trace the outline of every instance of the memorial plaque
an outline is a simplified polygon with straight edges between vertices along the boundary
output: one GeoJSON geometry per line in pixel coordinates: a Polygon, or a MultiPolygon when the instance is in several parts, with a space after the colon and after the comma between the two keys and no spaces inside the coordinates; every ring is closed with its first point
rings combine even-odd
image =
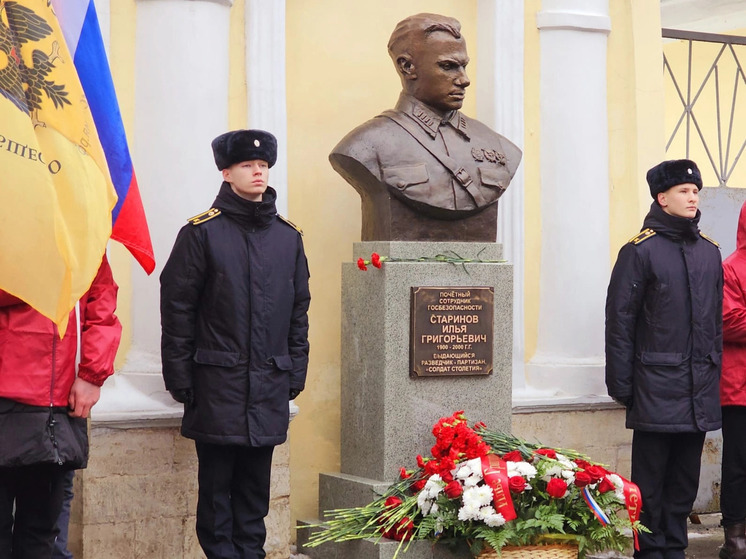
{"type": "Polygon", "coordinates": [[[489,375],[493,369],[493,339],[494,287],[412,287],[411,306],[410,376],[489,375]]]}

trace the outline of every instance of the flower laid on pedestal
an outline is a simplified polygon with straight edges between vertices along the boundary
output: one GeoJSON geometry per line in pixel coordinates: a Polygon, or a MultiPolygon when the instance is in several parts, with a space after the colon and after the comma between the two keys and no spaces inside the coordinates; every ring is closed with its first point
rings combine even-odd
{"type": "Polygon", "coordinates": [[[373,252],[370,259],[358,258],[357,263],[358,268],[363,271],[367,271],[369,264],[377,268],[382,268],[384,262],[422,262],[445,263],[455,264],[480,263],[504,263],[506,260],[488,260],[480,259],[478,254],[476,258],[464,258],[452,252],[449,254],[440,254],[430,257],[426,256],[415,258],[402,258],[382,256],[375,252],[373,252]]]}
{"type": "Polygon", "coordinates": [[[641,504],[639,488],[576,451],[547,448],[507,435],[490,431],[480,422],[470,428],[462,411],[449,417],[440,419],[432,429],[437,442],[431,449],[432,458],[417,457],[417,470],[400,469],[401,480],[393,484],[383,495],[364,507],[327,511],[324,529],[313,533],[307,545],[311,547],[324,543],[370,538],[380,542],[382,537],[400,541],[396,554],[414,540],[428,540],[445,544],[467,543],[473,556],[505,552],[510,546],[575,545],[581,559],[588,551],[623,550],[629,545],[630,537],[639,530],[646,530],[638,521],[641,504]]]}

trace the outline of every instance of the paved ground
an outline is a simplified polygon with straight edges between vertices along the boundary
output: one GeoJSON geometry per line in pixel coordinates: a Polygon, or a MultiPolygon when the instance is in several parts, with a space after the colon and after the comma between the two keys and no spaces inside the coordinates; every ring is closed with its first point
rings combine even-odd
{"type": "MultiPolygon", "coordinates": [[[[686,556],[689,559],[718,559],[718,551],[723,542],[723,529],[719,526],[720,518],[720,514],[707,514],[698,516],[699,524],[689,524],[689,546],[686,556]]],[[[627,557],[631,557],[631,553],[626,555],[610,554],[594,555],[592,559],[619,559],[627,557]]],[[[302,554],[293,554],[296,549],[292,548],[290,559],[311,559],[307,556],[302,554]]]]}
{"type": "Polygon", "coordinates": [[[698,525],[694,524],[690,525],[689,534],[690,545],[687,554],[687,558],[700,559],[717,559],[719,547],[722,545],[724,538],[723,529],[719,525],[721,517],[720,514],[708,514],[699,516],[701,523],[698,525]]]}

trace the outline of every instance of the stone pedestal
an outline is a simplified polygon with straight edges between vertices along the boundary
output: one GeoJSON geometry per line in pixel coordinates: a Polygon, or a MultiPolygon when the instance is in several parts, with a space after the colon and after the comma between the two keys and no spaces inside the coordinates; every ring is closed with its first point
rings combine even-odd
{"type": "MultiPolygon", "coordinates": [[[[147,425],[118,428],[93,425],[90,436],[91,448],[89,467],[76,473],[69,531],[69,549],[77,559],[147,559],[162,558],[197,559],[204,558],[196,537],[197,461],[194,442],[179,435],[178,419],[163,422],[151,421],[147,425]]],[[[289,536],[291,524],[289,506],[289,444],[276,447],[273,457],[270,511],[267,519],[266,559],[287,559],[289,555],[289,536]]]]}
{"type": "MultiPolygon", "coordinates": [[[[492,429],[511,432],[512,266],[505,262],[483,262],[501,260],[501,246],[494,243],[457,243],[372,241],[354,244],[353,262],[342,264],[342,323],[341,400],[342,404],[341,473],[321,474],[319,486],[319,518],[326,510],[364,505],[372,500],[398,478],[400,467],[415,468],[417,453],[427,457],[434,442],[431,430],[436,420],[463,409],[470,422],[482,421],[492,429]],[[493,371],[490,375],[425,377],[410,377],[410,334],[411,288],[428,286],[468,288],[489,287],[494,289],[493,348],[493,371]],[[358,269],[354,261],[361,257],[369,260],[373,252],[392,259],[379,270],[371,266],[367,272],[358,269]],[[438,255],[483,260],[462,264],[410,260],[438,255]]],[[[306,548],[308,530],[300,530],[298,542],[302,552],[317,559],[354,558],[361,559],[391,557],[390,545],[372,545],[368,542],[348,542],[343,546],[329,545],[322,548],[306,548]]],[[[428,542],[416,542],[404,557],[433,559],[433,548],[428,542]]]]}

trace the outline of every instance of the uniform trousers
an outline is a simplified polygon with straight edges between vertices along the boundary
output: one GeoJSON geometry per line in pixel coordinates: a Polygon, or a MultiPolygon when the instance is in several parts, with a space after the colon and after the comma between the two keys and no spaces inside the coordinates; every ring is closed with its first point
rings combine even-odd
{"type": "Polygon", "coordinates": [[[62,506],[64,495],[64,478],[67,471],[54,464],[40,464],[27,466],[7,468],[0,468],[0,556],[4,559],[47,559],[51,557],[57,531],[56,524],[62,506]]]}
{"type": "Polygon", "coordinates": [[[634,483],[638,485],[642,498],[641,523],[649,529],[652,533],[639,533],[640,550],[633,553],[636,559],[685,559],[685,550],[688,545],[687,520],[696,498],[699,482],[701,455],[705,437],[705,432],[679,433],[648,432],[635,430],[633,435],[631,476],[634,483]]]}
{"type": "Polygon", "coordinates": [[[722,526],[729,526],[746,520],[746,406],[723,406],[722,411],[722,429],[723,449],[722,454],[721,497],[722,526]]]}
{"type": "Polygon", "coordinates": [[[73,555],[68,548],[69,524],[70,520],[72,500],[74,496],[73,489],[75,470],[70,470],[65,473],[63,495],[64,495],[62,508],[57,521],[57,529],[58,533],[54,543],[54,547],[51,559],[74,559],[73,555]]]}
{"type": "Polygon", "coordinates": [[[198,497],[196,529],[199,542],[208,559],[265,559],[263,547],[266,536],[264,520],[269,510],[271,464],[274,447],[255,447],[231,445],[219,445],[196,442],[198,461],[198,497]]]}

